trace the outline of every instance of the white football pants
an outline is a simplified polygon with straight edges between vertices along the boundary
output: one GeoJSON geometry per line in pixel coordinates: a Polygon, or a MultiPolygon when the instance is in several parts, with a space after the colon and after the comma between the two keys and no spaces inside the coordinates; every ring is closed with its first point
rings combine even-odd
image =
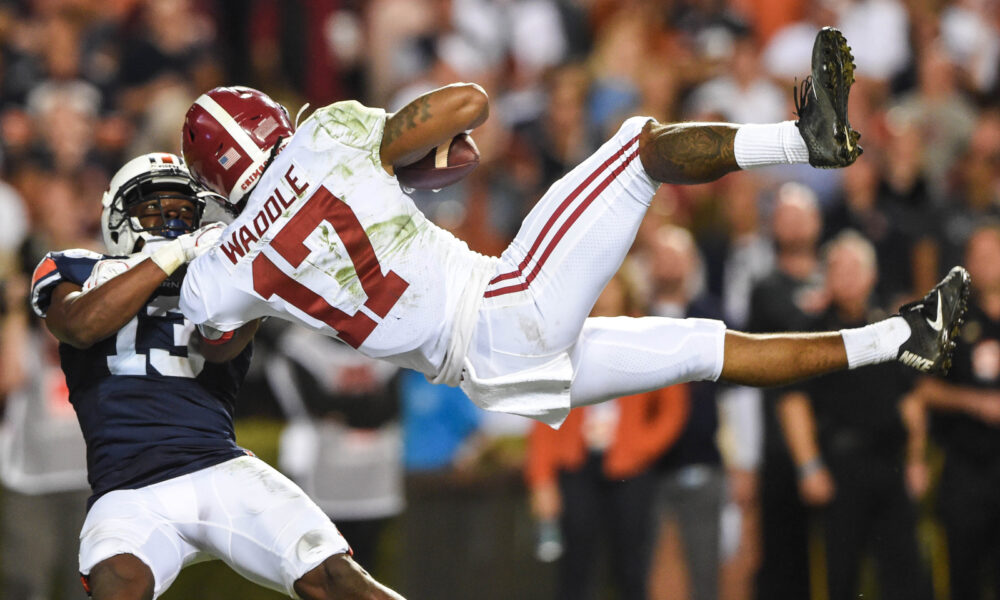
{"type": "Polygon", "coordinates": [[[332,522],[299,487],[260,459],[244,456],[142,488],[115,490],[100,497],[89,510],[80,537],[80,572],[86,576],[96,564],[118,554],[132,554],[148,566],[155,577],[154,599],[159,597],[176,578],[183,567],[203,560],[220,559],[244,577],[260,585],[296,597],[293,583],[333,554],[350,552],[348,544],[332,522]]]}
{"type": "Polygon", "coordinates": [[[562,421],[555,413],[568,411],[570,398],[574,407],[653,389],[684,381],[718,378],[721,371],[725,325],[717,321],[652,318],[588,318],[596,299],[624,260],[658,185],[647,175],[638,156],[639,134],[650,118],[637,116],[626,121],[615,135],[596,152],[551,187],[526,218],[514,241],[501,256],[497,274],[487,286],[466,363],[470,382],[462,384],[472,399],[485,408],[528,415],[550,423],[562,421]]]}

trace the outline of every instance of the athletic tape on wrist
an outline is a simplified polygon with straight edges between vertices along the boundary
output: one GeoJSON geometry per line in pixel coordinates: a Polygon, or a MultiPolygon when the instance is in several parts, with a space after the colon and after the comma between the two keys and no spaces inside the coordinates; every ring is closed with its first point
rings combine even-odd
{"type": "Polygon", "coordinates": [[[153,253],[150,258],[156,264],[169,276],[182,265],[186,263],[186,257],[182,246],[180,240],[175,240],[164,245],[153,253]]]}

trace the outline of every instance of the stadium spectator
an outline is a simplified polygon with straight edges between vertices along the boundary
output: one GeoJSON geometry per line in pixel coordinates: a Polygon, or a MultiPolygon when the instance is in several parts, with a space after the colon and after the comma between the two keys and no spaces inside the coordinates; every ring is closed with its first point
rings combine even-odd
{"type": "Polygon", "coordinates": [[[754,38],[748,32],[735,40],[734,47],[722,72],[694,89],[688,100],[687,114],[704,116],[713,115],[723,121],[765,123],[780,120],[787,114],[788,98],[785,89],[776,85],[763,70],[759,60],[759,52],[754,38]]]}
{"type": "Polygon", "coordinates": [[[859,39],[858,43],[852,46],[859,72],[866,78],[887,81],[907,67],[911,51],[909,40],[909,14],[904,3],[899,0],[850,0],[846,2],[830,3],[838,9],[838,25],[849,39],[859,39]]]}
{"type": "Polygon", "coordinates": [[[996,92],[1000,70],[1000,29],[989,3],[972,0],[958,0],[943,7],[940,19],[941,36],[943,44],[954,61],[962,70],[961,76],[966,82],[965,87],[975,92],[982,98],[996,92]]]}
{"type": "Polygon", "coordinates": [[[966,257],[973,283],[969,309],[949,375],[945,378],[923,378],[912,393],[930,409],[932,435],[943,450],[945,459],[937,494],[937,509],[946,534],[951,599],[974,600],[997,596],[1000,591],[1000,498],[1000,350],[1000,225],[993,221],[980,225],[969,239],[966,257]]]}
{"type": "Polygon", "coordinates": [[[407,471],[418,472],[446,471],[454,467],[461,457],[467,454],[469,446],[474,444],[474,437],[480,426],[482,415],[461,390],[432,384],[421,374],[414,371],[404,370],[400,379],[404,434],[404,458],[407,471]]]}
{"type": "MultiPolygon", "coordinates": [[[[910,378],[901,365],[884,364],[846,374],[829,375],[795,386],[778,399],[778,414],[783,433],[797,471],[799,493],[804,505],[818,507],[825,543],[826,581],[830,600],[848,600],[861,594],[860,577],[864,556],[870,552],[875,561],[880,598],[905,600],[930,598],[931,586],[917,547],[915,502],[926,490],[927,478],[922,472],[924,456],[907,456],[923,435],[914,400],[901,401],[909,388],[910,378]]],[[[872,301],[878,275],[874,245],[855,231],[845,230],[825,246],[826,290],[831,304],[816,320],[814,329],[854,327],[883,317],[872,301]]]]}
{"type": "Polygon", "coordinates": [[[919,239],[904,228],[915,219],[906,215],[907,208],[890,204],[893,199],[880,194],[879,170],[878,158],[866,156],[864,160],[859,161],[851,171],[843,174],[843,197],[827,213],[824,219],[826,230],[834,237],[844,230],[850,229],[858,232],[875,246],[879,275],[876,279],[874,306],[896,306],[911,299],[916,292],[913,281],[918,278],[914,271],[919,267],[919,239]]]}
{"type": "Polygon", "coordinates": [[[585,66],[580,64],[569,64],[554,70],[548,77],[548,97],[544,113],[537,119],[522,127],[520,133],[537,156],[541,171],[541,181],[537,189],[539,193],[565,174],[578,162],[596,149],[595,133],[587,116],[587,100],[591,92],[592,81],[585,66]]]}
{"type": "Polygon", "coordinates": [[[280,438],[278,464],[317,504],[337,525],[344,537],[350,540],[354,559],[369,572],[379,575],[376,562],[381,537],[391,519],[403,511],[403,442],[399,416],[398,367],[357,354],[341,342],[279,321],[266,323],[265,337],[276,337],[269,359],[263,366],[272,392],[284,411],[289,422],[280,438]]]}
{"type": "Polygon", "coordinates": [[[43,598],[82,599],[86,597],[79,585],[76,550],[78,536],[85,514],[84,508],[88,494],[85,445],[78,423],[69,402],[65,378],[59,366],[56,342],[37,319],[28,317],[25,299],[26,283],[17,275],[6,280],[0,322],[0,396],[3,402],[3,421],[0,427],[0,480],[4,488],[0,503],[0,583],[5,597],[30,599],[43,598]],[[26,566],[25,557],[30,557],[31,567],[26,566]]]}
{"type": "Polygon", "coordinates": [[[959,264],[966,255],[968,242],[972,234],[984,221],[1000,217],[1000,132],[1000,106],[984,111],[977,118],[975,129],[968,141],[969,147],[955,166],[951,190],[947,204],[933,213],[936,218],[935,230],[939,252],[938,264],[943,268],[949,264],[959,264]]]}
{"type": "Polygon", "coordinates": [[[797,19],[786,23],[767,40],[761,52],[761,60],[766,70],[771,76],[791,81],[809,65],[806,59],[816,32],[824,25],[836,22],[835,3],[826,1],[802,2],[801,13],[797,19]]]}
{"type": "MultiPolygon", "coordinates": [[[[599,580],[597,561],[607,547],[613,587],[622,598],[646,598],[651,549],[655,537],[651,510],[656,482],[650,466],[680,435],[691,407],[686,383],[651,392],[574,409],[558,432],[538,422],[531,430],[525,468],[533,517],[542,522],[559,523],[565,550],[559,560],[556,597],[560,600],[599,599],[608,587],[599,580]]],[[[592,313],[596,318],[640,314],[642,299],[633,264],[627,262],[600,295],[592,313]]]]}
{"type": "Polygon", "coordinates": [[[880,279],[891,278],[897,283],[881,287],[887,291],[883,299],[890,303],[895,300],[892,290],[907,294],[909,300],[919,296],[921,290],[938,277],[939,264],[958,264],[950,260],[939,260],[936,236],[938,229],[933,201],[927,177],[922,170],[922,155],[919,129],[898,113],[891,113],[885,116],[887,138],[885,152],[877,160],[879,181],[878,196],[891,224],[910,245],[909,261],[902,259],[901,263],[891,263],[880,255],[880,279]]]}
{"type": "Polygon", "coordinates": [[[139,5],[138,25],[124,31],[118,77],[120,88],[118,100],[122,109],[131,114],[141,114],[161,87],[188,80],[194,89],[200,89],[204,84],[213,85],[217,66],[211,55],[210,45],[214,37],[211,21],[195,10],[190,0],[143,0],[139,5]]]}
{"type": "MultiPolygon", "coordinates": [[[[721,516],[726,497],[726,476],[716,439],[719,418],[717,402],[720,385],[715,382],[692,382],[685,385],[685,392],[690,398],[690,413],[678,440],[661,455],[655,463],[656,489],[655,515],[661,531],[655,562],[656,568],[650,596],[656,600],[679,597],[677,585],[684,586],[682,573],[686,573],[690,600],[713,600],[718,598],[722,535],[721,516]],[[680,564],[668,565],[664,558],[667,531],[678,538],[682,550],[680,564]]],[[[721,318],[721,309],[715,299],[705,293],[704,269],[692,236],[687,230],[667,224],[658,231],[648,252],[651,293],[649,313],[654,315],[673,318],[721,318]]]]}
{"type": "Polygon", "coordinates": [[[928,179],[933,199],[939,205],[946,204],[947,176],[965,150],[969,139],[975,129],[976,113],[971,103],[958,86],[954,65],[937,40],[923,40],[917,59],[918,86],[915,90],[899,98],[892,107],[893,114],[915,126],[920,133],[922,153],[922,168],[928,179]]]}
{"type": "MultiPolygon", "coordinates": [[[[812,319],[824,309],[822,294],[822,277],[817,248],[822,229],[822,219],[815,196],[809,189],[797,184],[786,184],[780,189],[772,217],[772,232],[776,248],[776,264],[773,272],[757,284],[752,293],[748,329],[752,331],[807,330],[812,319]]],[[[774,407],[780,389],[763,390],[764,406],[764,436],[760,484],[762,557],[757,577],[757,597],[761,600],[797,600],[808,597],[810,588],[807,543],[807,515],[798,495],[796,473],[783,438],[774,407]]]]}

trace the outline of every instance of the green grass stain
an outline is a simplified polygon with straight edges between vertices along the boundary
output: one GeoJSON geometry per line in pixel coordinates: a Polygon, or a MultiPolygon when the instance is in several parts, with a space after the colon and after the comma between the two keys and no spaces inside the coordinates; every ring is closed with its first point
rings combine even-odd
{"type": "Polygon", "coordinates": [[[352,284],[359,282],[355,269],[352,265],[340,269],[333,274],[334,279],[336,280],[341,287],[348,287],[352,284]]]}
{"type": "Polygon", "coordinates": [[[399,215],[388,220],[373,225],[366,229],[365,233],[375,247],[382,248],[386,255],[396,254],[402,251],[412,243],[419,230],[411,215],[399,215]]]}

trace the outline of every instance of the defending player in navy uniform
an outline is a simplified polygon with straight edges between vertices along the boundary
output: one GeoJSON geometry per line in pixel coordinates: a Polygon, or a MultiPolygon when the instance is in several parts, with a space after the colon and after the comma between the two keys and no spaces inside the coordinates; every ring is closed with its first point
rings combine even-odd
{"type": "Polygon", "coordinates": [[[187,564],[219,558],[248,579],[296,598],[400,598],[371,579],[349,556],[348,544],[321,510],[292,482],[236,444],[233,421],[235,399],[250,363],[256,319],[212,342],[204,339],[178,309],[179,290],[188,263],[214,243],[223,228],[220,223],[199,227],[208,191],[194,181],[177,156],[152,153],[132,160],[116,173],[103,200],[102,230],[112,257],[78,249],[49,253],[34,271],[31,295],[32,306],[60,342],[60,357],[74,407],[87,444],[88,477],[93,492],[80,538],[80,569],[85,586],[94,598],[151,599],[163,593],[187,564]]]}

